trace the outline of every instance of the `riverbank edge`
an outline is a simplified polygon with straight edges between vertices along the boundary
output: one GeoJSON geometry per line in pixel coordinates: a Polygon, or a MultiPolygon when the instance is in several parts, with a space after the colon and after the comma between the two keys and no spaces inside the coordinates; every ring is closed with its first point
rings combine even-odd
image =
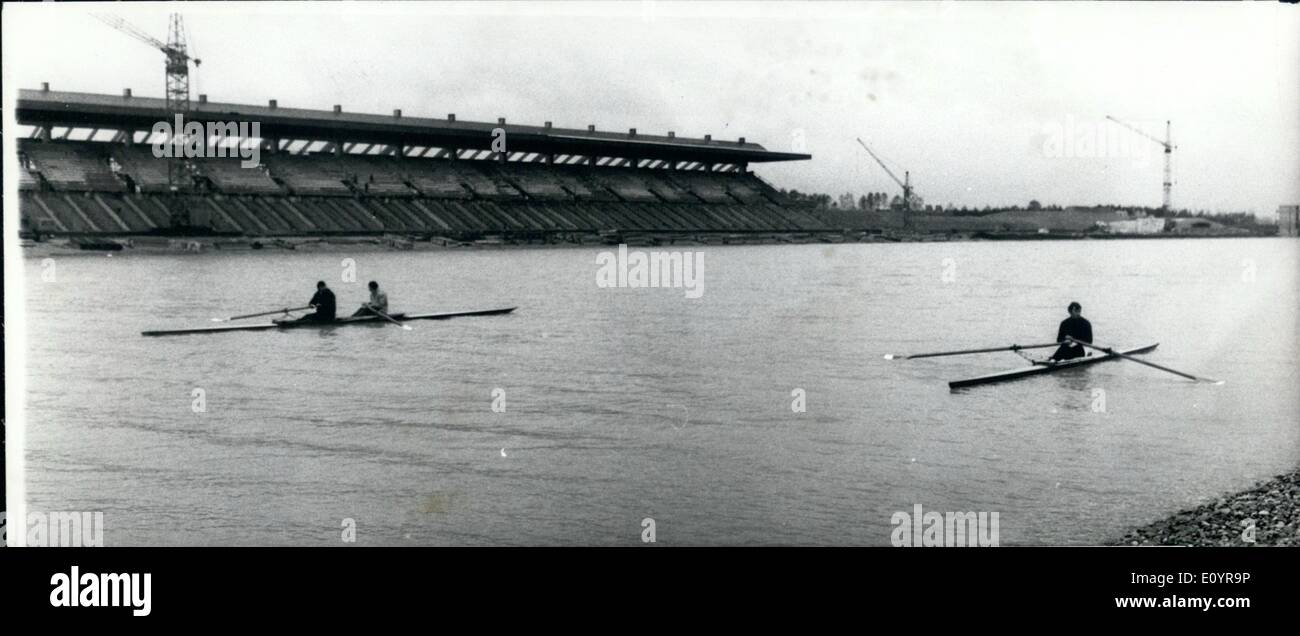
{"type": "Polygon", "coordinates": [[[1130,530],[1121,538],[1107,545],[1138,546],[1241,547],[1254,546],[1283,546],[1300,547],[1300,467],[1242,491],[1221,496],[1200,506],[1181,511],[1161,520],[1130,530]]]}
{"type": "Polygon", "coordinates": [[[573,234],[520,237],[490,235],[470,240],[436,235],[419,237],[400,234],[260,237],[234,236],[120,236],[50,237],[40,241],[25,239],[19,244],[27,256],[104,252],[167,253],[267,250],[304,251],[374,250],[391,251],[433,251],[471,249],[526,249],[606,247],[624,244],[634,247],[704,247],[711,246],[947,242],[964,242],[1046,240],[1108,240],[1218,238],[1250,238],[1255,236],[1208,234],[1113,235],[1081,234],[927,234],[863,232],[848,231],[840,233],[811,233],[789,232],[761,233],[658,233],[636,232],[598,234],[573,234]]]}

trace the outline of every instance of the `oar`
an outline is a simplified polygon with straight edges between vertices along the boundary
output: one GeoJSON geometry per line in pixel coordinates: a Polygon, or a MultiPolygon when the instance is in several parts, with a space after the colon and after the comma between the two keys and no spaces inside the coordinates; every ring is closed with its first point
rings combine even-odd
{"type": "Polygon", "coordinates": [[[413,328],[411,326],[404,324],[388,315],[373,308],[367,306],[366,309],[372,313],[377,315],[398,326],[410,332],[413,328]]]}
{"type": "Polygon", "coordinates": [[[1058,346],[1061,343],[1050,343],[1027,345],[1017,345],[989,348],[953,351],[926,353],[907,355],[884,354],[884,358],[888,360],[899,359],[910,359],[956,355],[971,354],[1007,351],[1016,351],[1026,349],[1032,349],[1058,346]]]}
{"type": "Polygon", "coordinates": [[[1186,378],[1198,382],[1207,382],[1217,384],[1223,384],[1222,381],[1196,376],[1150,362],[1116,351],[1112,348],[1098,346],[1067,336],[1067,340],[1074,342],[1080,345],[1128,360],[1142,364],[1186,378]]]}
{"type": "Polygon", "coordinates": [[[287,308],[263,312],[236,316],[228,318],[212,318],[211,321],[216,322],[232,321],[237,320],[261,316],[284,313],[288,313],[294,311],[302,311],[313,308],[311,305],[303,307],[295,308],[287,308]]]}

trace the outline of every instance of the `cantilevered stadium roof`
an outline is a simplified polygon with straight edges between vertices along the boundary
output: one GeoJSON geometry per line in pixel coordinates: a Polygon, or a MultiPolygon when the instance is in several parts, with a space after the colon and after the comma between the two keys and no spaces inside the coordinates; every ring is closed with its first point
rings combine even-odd
{"type": "MultiPolygon", "coordinates": [[[[202,98],[192,101],[188,118],[200,122],[258,121],[262,138],[323,140],[333,142],[417,146],[491,151],[494,129],[504,128],[508,152],[620,157],[735,164],[812,159],[808,154],[769,151],[759,144],[745,141],[648,135],[637,132],[612,132],[558,127],[466,121],[450,116],[446,119],[407,117],[396,111],[390,115],[345,112],[339,107],[329,111],[281,107],[272,102],[264,106],[212,102],[202,98]]],[[[163,98],[69,92],[21,89],[17,100],[16,113],[18,124],[47,127],[72,127],[148,131],[158,121],[168,121],[163,98]]]]}

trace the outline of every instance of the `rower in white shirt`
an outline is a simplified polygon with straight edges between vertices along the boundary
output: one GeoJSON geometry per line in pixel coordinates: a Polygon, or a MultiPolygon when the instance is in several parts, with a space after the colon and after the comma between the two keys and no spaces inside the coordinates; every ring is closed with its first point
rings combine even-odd
{"type": "Polygon", "coordinates": [[[387,315],[389,310],[388,307],[388,298],[386,293],[380,289],[377,282],[371,281],[368,285],[370,292],[370,301],[362,304],[360,308],[352,316],[377,315],[387,315]]]}

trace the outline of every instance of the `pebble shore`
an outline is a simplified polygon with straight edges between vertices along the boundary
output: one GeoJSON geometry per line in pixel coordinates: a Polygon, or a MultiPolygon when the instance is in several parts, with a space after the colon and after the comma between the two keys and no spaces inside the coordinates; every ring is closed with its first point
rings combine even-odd
{"type": "Polygon", "coordinates": [[[1177,513],[1167,518],[1133,530],[1111,545],[1144,546],[1153,545],[1211,547],[1280,546],[1300,547],[1300,469],[1269,480],[1243,492],[1224,496],[1204,505],[1177,513]]]}

